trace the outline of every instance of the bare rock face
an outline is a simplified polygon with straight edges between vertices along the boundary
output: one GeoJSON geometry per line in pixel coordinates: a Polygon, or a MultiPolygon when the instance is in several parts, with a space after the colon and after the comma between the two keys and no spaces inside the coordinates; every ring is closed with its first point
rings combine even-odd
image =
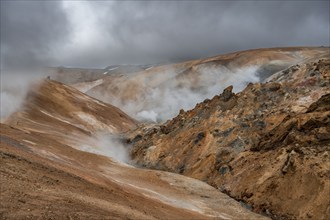
{"type": "Polygon", "coordinates": [[[136,140],[133,144],[131,155],[138,164],[149,168],[165,170],[178,173],[204,181],[226,193],[237,200],[244,202],[255,211],[266,214],[275,219],[330,219],[330,175],[329,171],[330,163],[329,153],[330,149],[330,89],[329,85],[330,73],[330,59],[324,59],[317,62],[295,65],[273,76],[265,83],[249,84],[241,93],[232,94],[232,86],[225,89],[222,94],[198,104],[194,109],[187,111],[181,111],[177,117],[159,126],[138,129],[131,133],[129,139],[136,140]]]}
{"type": "Polygon", "coordinates": [[[319,100],[311,105],[310,106],[307,111],[307,113],[312,112],[326,111],[330,111],[330,105],[329,107],[330,100],[330,96],[329,94],[325,94],[327,95],[322,96],[319,100]]]}
{"type": "Polygon", "coordinates": [[[225,101],[225,102],[229,100],[234,94],[232,93],[233,87],[234,86],[230,86],[226,88],[225,88],[222,94],[221,95],[221,100],[225,101]]]}

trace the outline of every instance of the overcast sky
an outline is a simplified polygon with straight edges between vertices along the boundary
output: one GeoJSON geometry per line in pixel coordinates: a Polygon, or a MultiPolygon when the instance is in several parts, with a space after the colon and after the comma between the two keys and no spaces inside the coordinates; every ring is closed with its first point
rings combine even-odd
{"type": "Polygon", "coordinates": [[[143,64],[199,58],[234,51],[264,47],[291,46],[329,46],[329,1],[281,1],[161,1],[157,2],[141,1],[46,1],[1,1],[1,68],[23,65],[94,67],[105,67],[112,64],[143,64]]]}

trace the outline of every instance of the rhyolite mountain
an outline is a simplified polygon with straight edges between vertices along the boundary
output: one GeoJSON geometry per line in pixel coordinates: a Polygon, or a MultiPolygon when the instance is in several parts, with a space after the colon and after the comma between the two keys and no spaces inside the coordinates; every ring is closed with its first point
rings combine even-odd
{"type": "Polygon", "coordinates": [[[103,69],[50,68],[50,77],[35,84],[28,93],[21,107],[1,124],[0,172],[1,190],[0,217],[6,219],[49,218],[58,219],[265,219],[330,219],[329,183],[330,151],[330,57],[329,48],[306,48],[296,47],[249,50],[204,59],[188,61],[182,63],[132,66],[111,65],[103,69]]]}

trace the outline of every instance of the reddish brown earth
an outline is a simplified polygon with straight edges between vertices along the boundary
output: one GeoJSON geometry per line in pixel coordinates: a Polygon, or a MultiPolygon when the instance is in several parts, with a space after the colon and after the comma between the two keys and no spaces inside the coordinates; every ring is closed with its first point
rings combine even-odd
{"type": "Polygon", "coordinates": [[[66,82],[89,94],[95,95],[106,94],[104,101],[111,102],[113,97],[125,102],[145,100],[137,106],[142,108],[149,101],[144,99],[150,88],[167,88],[167,83],[174,83],[174,87],[187,87],[193,90],[208,86],[201,78],[203,68],[227,68],[231,70],[251,65],[258,65],[260,72],[277,73],[269,78],[267,83],[249,84],[242,92],[235,94],[232,87],[227,87],[223,93],[196,105],[192,110],[180,112],[176,117],[162,124],[141,124],[116,107],[90,97],[69,86],[50,80],[44,81],[34,86],[27,96],[22,108],[0,124],[0,196],[0,219],[268,219],[264,216],[254,213],[249,209],[276,219],[330,219],[330,156],[330,105],[330,65],[329,48],[276,48],[245,51],[171,65],[156,66],[144,71],[127,74],[119,72],[112,75],[103,75],[102,70],[65,70],[73,73],[66,82]],[[111,137],[115,135],[130,144],[133,160],[139,168],[118,162],[99,151],[89,154],[100,147],[100,136],[111,137]],[[176,73],[168,79],[163,73],[176,73]]]}
{"type": "Polygon", "coordinates": [[[103,134],[118,134],[137,127],[137,122],[119,109],[113,106],[94,99],[84,94],[73,88],[51,80],[46,80],[35,85],[29,92],[21,109],[6,119],[5,123],[26,131],[34,131],[40,133],[49,138],[58,140],[73,147],[82,141],[92,140],[95,136],[103,134]]]}
{"type": "Polygon", "coordinates": [[[207,184],[197,180],[176,174],[153,170],[141,169],[117,162],[108,157],[81,151],[80,147],[88,137],[93,137],[100,132],[107,135],[124,132],[137,126],[135,121],[115,107],[95,100],[65,85],[51,81],[44,81],[40,86],[36,87],[29,93],[22,110],[11,116],[0,128],[0,191],[1,195],[0,214],[0,219],[268,219],[244,208],[236,201],[207,184]],[[76,112],[86,115],[82,118],[76,112]]]}
{"type": "Polygon", "coordinates": [[[137,163],[145,167],[179,173],[191,177],[204,181],[217,188],[239,201],[243,201],[251,206],[254,211],[267,214],[275,219],[330,219],[330,157],[330,59],[324,59],[316,62],[309,62],[291,67],[284,71],[277,74],[267,83],[250,84],[241,92],[237,94],[232,93],[232,86],[225,89],[222,94],[198,104],[194,109],[186,112],[182,110],[178,116],[159,126],[145,126],[132,132],[128,141],[134,145],[131,154],[137,163]]]}

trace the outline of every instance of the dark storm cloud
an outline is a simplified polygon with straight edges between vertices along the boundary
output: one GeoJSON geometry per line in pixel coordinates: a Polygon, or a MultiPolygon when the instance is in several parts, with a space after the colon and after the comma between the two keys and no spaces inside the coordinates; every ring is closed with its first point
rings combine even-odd
{"type": "Polygon", "coordinates": [[[329,45],[329,2],[301,1],[286,2],[282,1],[260,1],[256,2],[238,1],[227,2],[223,1],[217,2],[167,2],[136,2],[132,4],[131,2],[119,3],[115,6],[116,18],[115,26],[108,31],[114,33],[122,45],[127,45],[124,55],[132,49],[131,53],[135,56],[142,52],[140,56],[176,58],[184,58],[207,56],[224,52],[252,48],[279,46],[310,45],[329,45]]]}
{"type": "Polygon", "coordinates": [[[61,2],[57,1],[1,1],[1,12],[0,16],[1,28],[1,66],[7,68],[21,66],[23,67],[39,65],[50,65],[53,61],[51,55],[53,48],[64,42],[69,34],[68,27],[68,23],[66,18],[66,14],[63,10],[61,2]]]}
{"type": "Polygon", "coordinates": [[[1,3],[1,46],[6,47],[5,51],[1,50],[2,61],[9,65],[15,64],[17,60],[24,62],[31,60],[59,65],[102,67],[112,64],[121,63],[148,63],[197,58],[228,52],[253,48],[283,46],[329,46],[329,1],[182,1],[143,1],[139,2],[135,1],[113,2],[107,1],[63,2],[70,6],[63,7],[61,2],[56,1],[46,2],[29,2],[1,3]],[[77,25],[83,28],[75,28],[77,25]]]}

